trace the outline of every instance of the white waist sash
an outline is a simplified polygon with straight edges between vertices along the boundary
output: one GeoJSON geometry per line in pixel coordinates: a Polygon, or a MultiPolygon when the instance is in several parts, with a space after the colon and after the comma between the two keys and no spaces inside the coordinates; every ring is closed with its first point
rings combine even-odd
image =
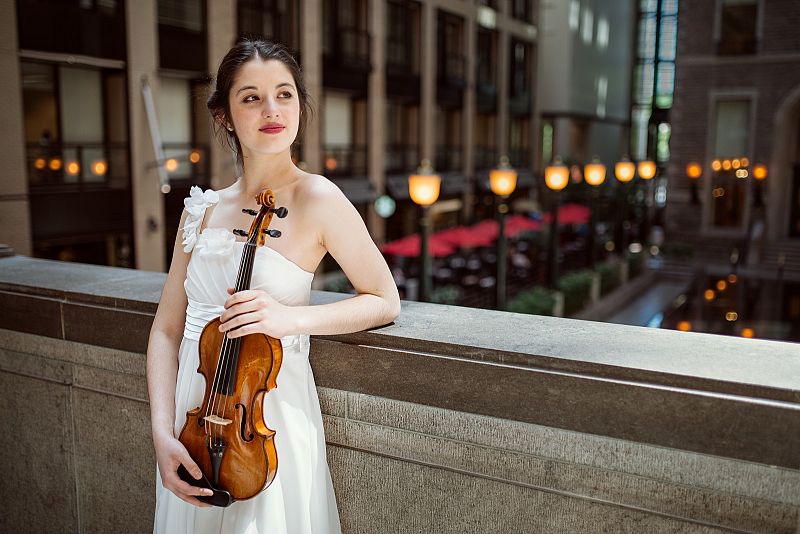
{"type": "MultiPolygon", "coordinates": [[[[191,340],[198,341],[204,327],[212,320],[221,316],[225,309],[224,306],[204,303],[188,299],[184,332],[184,337],[191,340]]],[[[282,346],[284,350],[308,339],[307,335],[298,334],[294,335],[285,336],[281,338],[282,346]]]]}

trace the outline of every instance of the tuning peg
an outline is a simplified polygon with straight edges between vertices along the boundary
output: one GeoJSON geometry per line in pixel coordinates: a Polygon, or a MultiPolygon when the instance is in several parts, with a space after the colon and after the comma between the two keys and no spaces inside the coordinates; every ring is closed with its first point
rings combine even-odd
{"type": "Polygon", "coordinates": [[[281,232],[279,230],[271,229],[263,229],[262,231],[271,237],[276,238],[281,236],[281,232]]]}
{"type": "Polygon", "coordinates": [[[236,235],[243,237],[247,237],[248,235],[249,234],[245,231],[240,229],[234,229],[233,232],[236,235]]]}
{"type": "Polygon", "coordinates": [[[288,209],[285,207],[280,207],[278,208],[271,208],[271,211],[276,214],[279,218],[284,218],[288,213],[288,209]]]}
{"type": "Polygon", "coordinates": [[[252,216],[256,216],[258,212],[257,211],[252,209],[245,208],[241,210],[243,211],[241,212],[248,214],[252,216]]]}

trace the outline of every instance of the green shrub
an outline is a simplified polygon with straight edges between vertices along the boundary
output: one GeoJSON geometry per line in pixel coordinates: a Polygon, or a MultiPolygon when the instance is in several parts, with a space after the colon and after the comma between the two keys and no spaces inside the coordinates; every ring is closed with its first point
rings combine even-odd
{"type": "Polygon", "coordinates": [[[462,291],[460,287],[455,285],[448,285],[439,287],[432,290],[430,296],[430,302],[441,304],[453,305],[457,304],[462,295],[462,291]]]}
{"type": "Polygon", "coordinates": [[[555,299],[551,292],[544,287],[536,286],[531,289],[521,292],[508,303],[507,310],[513,312],[540,315],[545,315],[552,316],[555,299]]]}
{"type": "Polygon", "coordinates": [[[569,273],[559,278],[558,283],[558,287],[564,296],[564,317],[569,316],[583,309],[590,299],[590,295],[593,272],[588,270],[582,270],[569,273]]]}
{"type": "Polygon", "coordinates": [[[603,262],[605,263],[598,264],[595,269],[600,276],[600,291],[601,295],[605,295],[620,286],[620,272],[618,264],[613,262],[603,262]]]}

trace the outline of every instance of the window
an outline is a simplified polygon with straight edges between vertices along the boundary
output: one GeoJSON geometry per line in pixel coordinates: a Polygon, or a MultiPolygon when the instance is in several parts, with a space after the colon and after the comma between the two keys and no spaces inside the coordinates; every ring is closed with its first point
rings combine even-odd
{"type": "Polygon", "coordinates": [[[738,161],[749,153],[750,100],[746,99],[719,100],[715,107],[714,130],[712,188],[712,226],[723,228],[739,228],[742,224],[748,181],[741,177],[737,177],[738,161]]]}
{"type": "Polygon", "coordinates": [[[723,55],[754,54],[756,50],[757,34],[758,0],[721,0],[720,29],[718,48],[718,54],[723,55]]]}

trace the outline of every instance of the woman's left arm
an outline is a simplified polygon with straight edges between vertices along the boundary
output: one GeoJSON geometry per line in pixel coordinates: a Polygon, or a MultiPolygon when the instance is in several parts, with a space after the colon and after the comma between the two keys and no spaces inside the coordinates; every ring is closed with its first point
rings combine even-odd
{"type": "Polygon", "coordinates": [[[327,179],[316,184],[312,205],[316,211],[309,215],[314,218],[316,227],[321,229],[320,237],[324,247],[338,263],[356,291],[356,296],[328,304],[298,307],[296,311],[297,329],[300,334],[337,334],[355,332],[389,323],[399,316],[401,307],[398,290],[386,261],[372,239],[360,214],[339,188],[327,179]]]}
{"type": "Polygon", "coordinates": [[[285,306],[263,291],[243,291],[232,295],[225,304],[226,309],[221,318],[221,331],[229,331],[229,338],[260,332],[275,337],[298,334],[324,335],[355,332],[390,323],[399,316],[401,307],[398,290],[386,261],[372,239],[359,213],[338,187],[327,179],[321,179],[309,189],[307,199],[308,212],[303,216],[312,219],[314,229],[318,229],[320,242],[339,264],[357,292],[355,296],[329,304],[300,306],[285,306]]]}

